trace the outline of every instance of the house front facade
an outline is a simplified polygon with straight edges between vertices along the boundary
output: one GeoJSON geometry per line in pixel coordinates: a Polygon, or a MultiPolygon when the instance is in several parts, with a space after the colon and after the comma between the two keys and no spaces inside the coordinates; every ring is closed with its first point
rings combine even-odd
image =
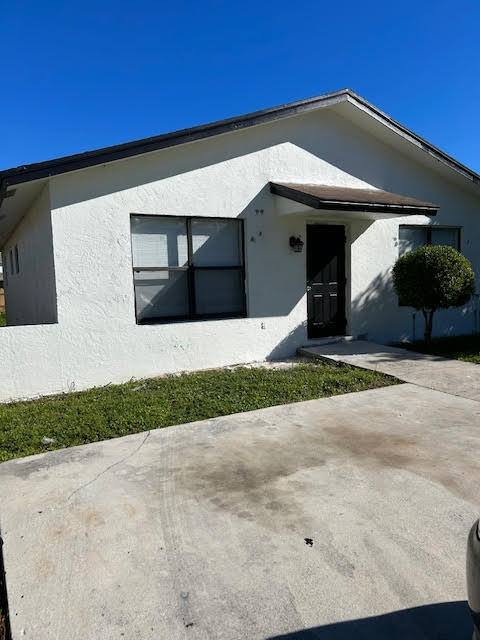
{"type": "MultiPolygon", "coordinates": [[[[127,144],[1,172],[0,245],[4,260],[7,327],[0,330],[0,347],[4,364],[0,373],[0,401],[78,389],[131,379],[290,356],[299,348],[333,335],[350,335],[386,343],[422,337],[424,320],[413,309],[399,306],[391,281],[391,268],[401,253],[426,243],[455,245],[470,260],[477,274],[480,270],[480,177],[394,121],[348,89],[242,117],[127,144]]],[[[438,313],[435,334],[467,334],[480,330],[476,296],[463,308],[438,313]]]]}

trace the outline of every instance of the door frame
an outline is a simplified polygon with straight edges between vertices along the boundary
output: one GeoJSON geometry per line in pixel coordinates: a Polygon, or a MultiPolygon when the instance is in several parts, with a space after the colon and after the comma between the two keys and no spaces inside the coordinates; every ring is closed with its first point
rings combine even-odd
{"type": "Polygon", "coordinates": [[[321,223],[308,221],[306,225],[306,251],[305,270],[307,298],[307,335],[310,340],[320,339],[325,336],[332,335],[344,336],[347,332],[348,319],[347,314],[347,250],[346,246],[347,242],[347,228],[345,224],[331,223],[321,223]],[[320,335],[317,331],[312,331],[311,322],[309,316],[309,300],[308,259],[309,251],[312,251],[312,234],[308,233],[312,227],[328,229],[335,229],[342,232],[343,241],[339,255],[339,266],[341,270],[341,279],[338,280],[339,286],[338,293],[342,293],[338,297],[341,308],[342,316],[344,319],[342,323],[338,322],[337,329],[334,333],[327,331],[324,335],[320,335]]]}

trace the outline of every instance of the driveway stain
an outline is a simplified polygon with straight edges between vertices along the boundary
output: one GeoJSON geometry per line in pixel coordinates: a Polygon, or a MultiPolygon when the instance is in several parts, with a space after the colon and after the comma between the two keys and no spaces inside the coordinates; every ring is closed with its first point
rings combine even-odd
{"type": "Polygon", "coordinates": [[[383,431],[371,430],[343,425],[339,428],[326,426],[325,431],[329,436],[330,443],[350,459],[363,466],[406,470],[441,485],[451,492],[464,499],[469,499],[472,494],[473,485],[480,472],[480,462],[472,462],[464,454],[464,449],[454,447],[450,441],[446,443],[439,438],[432,442],[431,437],[420,434],[400,436],[383,431]]]}
{"type": "MultiPolygon", "coordinates": [[[[298,500],[299,488],[309,471],[331,464],[352,464],[370,469],[400,469],[409,471],[441,485],[462,498],[467,498],[473,494],[471,484],[480,472],[480,465],[466,460],[461,448],[452,449],[452,442],[439,439],[432,445],[431,434],[413,433],[400,434],[378,429],[367,429],[363,422],[355,426],[339,417],[335,426],[324,426],[319,419],[314,428],[298,424],[273,433],[266,430],[252,442],[244,430],[219,435],[213,448],[190,449],[183,468],[176,464],[175,489],[194,496],[196,501],[207,500],[217,509],[276,531],[283,527],[296,531],[308,529],[310,518],[302,500],[298,500]]],[[[384,423],[389,410],[375,409],[369,424],[384,423]]]]}
{"type": "Polygon", "coordinates": [[[254,521],[268,529],[283,527],[295,530],[299,528],[308,529],[308,515],[295,497],[296,488],[289,485],[289,479],[302,470],[324,466],[325,460],[323,453],[318,447],[306,447],[304,437],[300,437],[297,441],[286,446],[278,442],[277,437],[265,437],[262,442],[250,443],[246,441],[236,442],[235,434],[229,434],[225,437],[220,437],[213,449],[199,451],[197,455],[190,453],[183,470],[175,478],[175,488],[194,496],[196,500],[207,500],[218,510],[226,511],[241,519],[254,521]]]}

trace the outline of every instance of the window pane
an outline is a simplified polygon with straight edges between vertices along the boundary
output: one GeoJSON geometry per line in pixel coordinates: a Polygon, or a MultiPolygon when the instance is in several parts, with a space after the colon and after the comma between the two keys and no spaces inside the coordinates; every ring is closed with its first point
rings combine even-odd
{"type": "Polygon", "coordinates": [[[201,314],[230,313],[234,314],[243,312],[243,276],[241,270],[209,270],[197,269],[195,275],[196,313],[201,314]]]}
{"type": "Polygon", "coordinates": [[[193,219],[192,225],[193,264],[197,266],[232,266],[241,265],[240,234],[240,222],[237,220],[205,220],[193,219]]]}
{"type": "Polygon", "coordinates": [[[456,249],[460,248],[459,247],[459,230],[455,228],[447,229],[449,228],[438,229],[432,228],[432,245],[445,245],[450,246],[456,249]]]}
{"type": "Polygon", "coordinates": [[[165,271],[146,271],[134,273],[137,320],[141,321],[150,318],[159,318],[171,316],[188,316],[188,288],[186,271],[165,271]]]}
{"type": "Polygon", "coordinates": [[[132,216],[131,220],[133,267],[154,267],[183,266],[187,264],[188,258],[186,232],[186,223],[184,218],[179,218],[159,216],[132,216]]]}
{"type": "Polygon", "coordinates": [[[413,250],[427,244],[427,229],[424,227],[419,227],[415,228],[411,227],[404,227],[400,226],[399,231],[399,254],[402,255],[409,251],[413,250]]]}

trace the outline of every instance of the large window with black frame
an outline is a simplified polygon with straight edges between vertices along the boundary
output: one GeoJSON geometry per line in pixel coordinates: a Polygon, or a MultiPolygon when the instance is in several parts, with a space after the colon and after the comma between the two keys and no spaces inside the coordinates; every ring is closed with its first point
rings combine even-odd
{"type": "Polygon", "coordinates": [[[246,316],[243,221],[238,219],[201,217],[184,217],[156,215],[131,215],[131,230],[134,286],[137,323],[169,322],[173,321],[239,317],[246,316]]]}

